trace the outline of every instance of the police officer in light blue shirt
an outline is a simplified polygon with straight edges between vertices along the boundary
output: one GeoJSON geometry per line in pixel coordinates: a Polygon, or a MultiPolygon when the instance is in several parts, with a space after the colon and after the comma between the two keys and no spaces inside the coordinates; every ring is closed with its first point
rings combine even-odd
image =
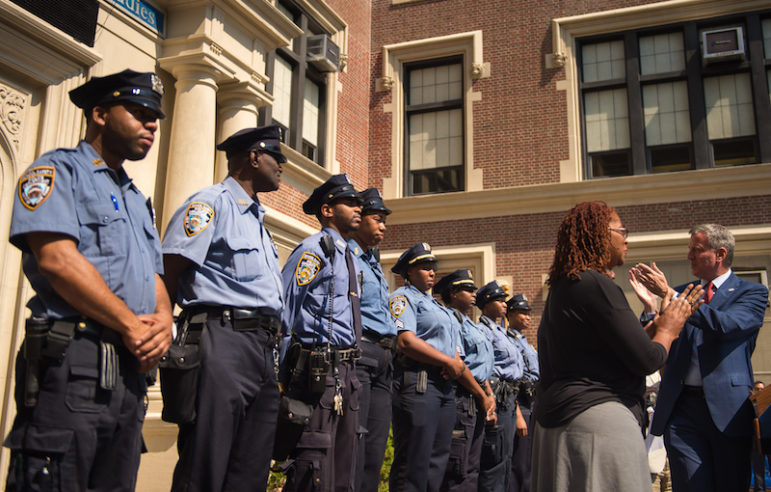
{"type": "MultiPolygon", "coordinates": [[[[361,201],[353,185],[344,173],[332,177],[315,189],[303,206],[304,213],[316,216],[323,229],[301,242],[291,254],[282,271],[285,305],[282,330],[289,340],[289,347],[282,356],[282,384],[286,385],[287,397],[312,405],[312,413],[293,449],[287,452],[295,460],[288,470],[285,491],[353,489],[355,476],[356,436],[358,425],[358,389],[360,384],[355,374],[355,363],[361,352],[357,345],[361,336],[360,269],[347,242],[348,236],[359,228],[361,221],[361,201]]],[[[276,443],[282,447],[296,435],[291,424],[280,424],[276,443]]]]}
{"type": "Polygon", "coordinates": [[[491,386],[496,397],[498,424],[487,429],[483,446],[479,487],[479,491],[508,491],[515,430],[519,414],[516,399],[519,383],[524,371],[524,364],[519,349],[507,335],[504,328],[498,324],[506,311],[505,299],[508,296],[496,280],[481,287],[477,293],[477,306],[482,312],[479,322],[480,326],[484,327],[494,349],[495,364],[491,381],[491,386]]]}
{"type": "Polygon", "coordinates": [[[25,347],[18,354],[16,369],[16,419],[4,445],[11,450],[7,490],[133,490],[142,447],[141,426],[144,418],[145,372],[152,368],[167,350],[171,340],[171,306],[159,275],[163,273],[158,236],[153,224],[152,207],[125,172],[123,161],[143,159],[152,145],[161,112],[162,82],[156,74],[125,71],[103,77],[95,77],[69,93],[73,103],[85,111],[86,137],[73,149],[56,149],[41,156],[20,177],[15,194],[9,240],[22,251],[23,269],[36,294],[28,303],[32,318],[27,319],[25,347]]]}
{"type": "MultiPolygon", "coordinates": [[[[228,175],[225,180],[195,193],[178,209],[169,222],[163,242],[166,286],[182,309],[177,343],[198,345],[201,364],[194,420],[170,418],[180,425],[178,440],[180,458],[175,469],[172,490],[258,490],[267,486],[278,401],[274,354],[283,305],[277,252],[270,234],[264,225],[265,212],[256,193],[276,191],[280,186],[281,164],[285,159],[280,150],[280,129],[276,126],[242,129],[218,145],[216,149],[225,151],[228,159],[228,175]]],[[[174,390],[161,369],[162,390],[167,398],[174,390]]],[[[164,408],[167,419],[171,413],[164,408]]]]}
{"type": "Polygon", "coordinates": [[[514,342],[523,356],[524,368],[524,376],[519,380],[518,407],[520,411],[515,435],[509,486],[509,492],[529,492],[530,488],[531,460],[531,446],[529,432],[531,415],[535,397],[535,384],[540,378],[537,352],[528,342],[523,333],[524,330],[530,328],[531,319],[530,315],[531,309],[527,297],[523,294],[516,294],[506,302],[507,308],[506,316],[508,323],[507,333],[514,342]]]}
{"type": "Polygon", "coordinates": [[[434,284],[436,259],[427,243],[418,243],[401,254],[392,271],[404,277],[405,285],[391,294],[389,304],[392,319],[398,334],[398,346],[401,353],[394,363],[393,414],[394,457],[390,475],[390,490],[426,490],[430,484],[434,487],[441,483],[448,460],[455,415],[454,381],[462,377],[473,383],[473,378],[461,358],[462,349],[458,324],[451,312],[439,304],[429,293],[434,284]]]}
{"type": "Polygon", "coordinates": [[[494,395],[487,380],[491,376],[494,363],[492,345],[483,331],[485,329],[476,325],[466,314],[473,308],[475,287],[470,269],[459,269],[443,277],[434,287],[434,292],[439,293],[444,303],[451,311],[458,322],[465,355],[464,360],[477,384],[468,389],[461,383],[456,388],[456,418],[449,460],[441,490],[466,491],[474,491],[478,488],[479,465],[486,421],[491,425],[495,424],[494,395]]]}
{"type": "Polygon", "coordinates": [[[355,491],[377,492],[391,419],[392,359],[396,338],[396,329],[391,321],[388,309],[388,285],[380,265],[378,245],[383,239],[386,228],[386,218],[391,212],[384,204],[381,196],[376,188],[370,188],[359,193],[362,204],[362,217],[361,224],[348,241],[349,247],[357,259],[362,274],[361,297],[361,310],[363,330],[361,343],[362,357],[357,364],[357,377],[361,385],[359,393],[359,431],[356,482],[355,491]]]}

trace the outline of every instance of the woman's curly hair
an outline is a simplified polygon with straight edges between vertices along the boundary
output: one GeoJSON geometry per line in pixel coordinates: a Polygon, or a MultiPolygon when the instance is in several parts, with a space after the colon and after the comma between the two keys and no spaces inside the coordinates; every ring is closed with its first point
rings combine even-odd
{"type": "Polygon", "coordinates": [[[584,270],[594,270],[605,273],[610,263],[610,234],[609,225],[614,209],[601,201],[593,201],[576,204],[567,214],[559,227],[553,262],[550,268],[547,284],[552,286],[560,276],[564,275],[568,278],[575,280],[580,278],[580,272],[584,270]]]}

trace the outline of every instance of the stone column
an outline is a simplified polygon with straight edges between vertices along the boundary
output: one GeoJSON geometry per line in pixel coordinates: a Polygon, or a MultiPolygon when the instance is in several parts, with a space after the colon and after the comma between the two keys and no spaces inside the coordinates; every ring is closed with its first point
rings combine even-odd
{"type": "MultiPolygon", "coordinates": [[[[249,81],[223,85],[217,93],[218,113],[217,134],[216,143],[219,143],[241,129],[257,127],[258,108],[268,104],[273,99],[265,91],[259,88],[256,83],[249,81]]],[[[216,150],[215,171],[214,179],[217,183],[227,177],[227,161],[225,152],[216,150]]]]}
{"type": "Polygon", "coordinates": [[[161,67],[171,72],[177,80],[175,84],[176,94],[171,131],[167,166],[161,231],[165,231],[166,226],[176,209],[194,192],[214,182],[214,169],[217,75],[216,69],[202,64],[176,64],[170,61],[166,67],[161,59],[161,67]]]}

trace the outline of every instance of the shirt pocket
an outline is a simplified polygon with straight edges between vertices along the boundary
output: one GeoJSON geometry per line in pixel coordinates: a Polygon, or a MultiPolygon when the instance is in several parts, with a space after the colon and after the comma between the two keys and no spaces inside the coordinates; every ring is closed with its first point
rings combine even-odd
{"type": "Polygon", "coordinates": [[[250,281],[262,276],[264,268],[264,263],[261,258],[258,246],[247,238],[240,236],[231,236],[227,238],[228,247],[231,251],[231,265],[233,272],[233,278],[239,281],[250,281]]]}
{"type": "Polygon", "coordinates": [[[128,239],[126,235],[126,218],[120,211],[116,210],[113,203],[94,199],[88,199],[76,202],[76,207],[80,228],[81,237],[79,239],[81,250],[97,245],[99,252],[103,255],[119,255],[126,254],[128,239]]]}

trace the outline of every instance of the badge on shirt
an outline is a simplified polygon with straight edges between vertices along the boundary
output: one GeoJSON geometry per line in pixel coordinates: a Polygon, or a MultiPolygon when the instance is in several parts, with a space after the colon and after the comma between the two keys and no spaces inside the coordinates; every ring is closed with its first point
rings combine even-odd
{"type": "Polygon", "coordinates": [[[393,316],[397,318],[405,311],[407,302],[406,297],[402,296],[396,296],[390,299],[389,304],[390,311],[393,316]]]}
{"type": "Polygon", "coordinates": [[[312,253],[308,252],[304,252],[301,256],[296,268],[296,279],[298,286],[303,286],[309,284],[314,279],[321,267],[321,261],[319,257],[312,253]]]}
{"type": "Polygon", "coordinates": [[[188,237],[194,236],[204,230],[210,223],[214,215],[214,210],[207,204],[200,202],[192,202],[188,207],[185,216],[184,223],[185,231],[188,237]]]}
{"type": "Polygon", "coordinates": [[[19,180],[19,197],[23,205],[30,210],[34,210],[48,198],[53,188],[55,173],[55,169],[50,166],[38,166],[28,170],[19,180]]]}

